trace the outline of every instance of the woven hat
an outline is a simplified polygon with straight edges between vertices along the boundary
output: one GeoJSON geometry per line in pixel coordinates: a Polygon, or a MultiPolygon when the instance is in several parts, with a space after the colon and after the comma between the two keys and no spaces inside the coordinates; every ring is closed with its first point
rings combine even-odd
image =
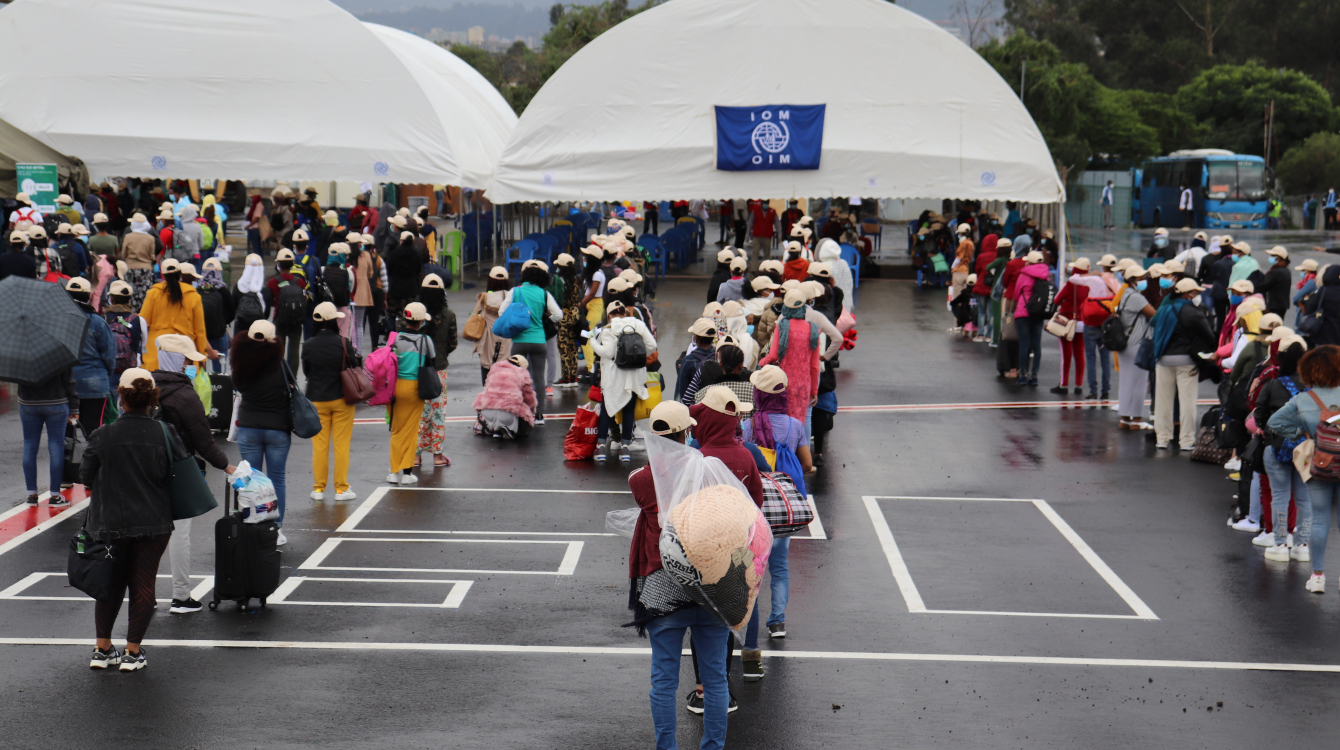
{"type": "Polygon", "coordinates": [[[714,411],[731,416],[740,416],[752,411],[752,405],[744,402],[728,387],[721,385],[715,385],[708,388],[701,403],[714,411]]]}
{"type": "Polygon", "coordinates": [[[652,434],[663,435],[681,432],[698,423],[691,417],[688,407],[677,401],[662,401],[651,410],[649,417],[652,434]]]}
{"type": "Polygon", "coordinates": [[[775,394],[786,390],[788,383],[788,377],[784,370],[775,365],[767,365],[755,371],[749,378],[751,384],[762,392],[775,394]]]}

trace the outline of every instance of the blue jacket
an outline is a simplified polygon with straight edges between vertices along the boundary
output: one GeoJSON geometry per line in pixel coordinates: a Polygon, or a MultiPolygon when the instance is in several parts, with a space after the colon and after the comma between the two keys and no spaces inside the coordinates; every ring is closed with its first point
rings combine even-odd
{"type": "MultiPolygon", "coordinates": [[[[1313,398],[1307,391],[1293,397],[1270,417],[1267,428],[1287,439],[1304,438],[1315,438],[1316,425],[1320,419],[1321,412],[1313,398]]],[[[1318,388],[1312,390],[1327,406],[1340,405],[1340,388],[1318,388]]]]}
{"type": "Polygon", "coordinates": [[[81,305],[89,319],[89,325],[84,341],[81,359],[74,369],[74,374],[77,396],[82,399],[91,399],[107,397],[112,392],[116,352],[115,343],[109,326],[101,316],[91,311],[89,306],[81,305]]]}

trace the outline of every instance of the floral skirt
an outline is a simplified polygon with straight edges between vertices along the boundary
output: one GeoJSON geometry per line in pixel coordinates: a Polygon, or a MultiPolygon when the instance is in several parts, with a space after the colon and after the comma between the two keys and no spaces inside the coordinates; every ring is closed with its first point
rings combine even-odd
{"type": "Polygon", "coordinates": [[[418,439],[418,447],[420,451],[429,451],[436,455],[442,454],[442,445],[445,433],[445,415],[447,400],[447,370],[438,370],[437,374],[442,385],[442,394],[436,399],[424,402],[418,439]]]}
{"type": "Polygon", "coordinates": [[[154,283],[154,273],[152,269],[127,269],[125,280],[132,288],[133,292],[131,304],[132,309],[139,311],[142,307],[145,296],[154,283]]]}

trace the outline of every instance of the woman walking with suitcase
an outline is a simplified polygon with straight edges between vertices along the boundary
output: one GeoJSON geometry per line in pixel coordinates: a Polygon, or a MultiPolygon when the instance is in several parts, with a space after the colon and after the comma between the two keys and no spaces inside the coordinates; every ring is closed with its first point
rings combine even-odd
{"type": "Polygon", "coordinates": [[[117,391],[121,407],[121,417],[92,433],[81,464],[80,481],[90,489],[90,502],[84,526],[90,537],[109,546],[115,556],[124,562],[114,571],[113,596],[96,602],[95,616],[96,644],[89,667],[99,669],[118,666],[122,672],[138,671],[148,665],[141,644],[154,610],[156,574],[173,528],[171,502],[168,492],[170,458],[163,426],[149,416],[149,410],[159,402],[159,390],[150,372],[139,368],[128,368],[121,376],[117,391]],[[126,651],[122,655],[111,643],[111,633],[128,586],[130,603],[126,651]]]}
{"type": "Polygon", "coordinates": [[[237,440],[241,457],[255,470],[264,472],[274,485],[279,512],[277,522],[281,527],[278,538],[279,546],[288,541],[281,531],[286,504],[286,463],[291,444],[290,390],[282,364],[284,345],[278,338],[274,324],[266,320],[257,320],[244,332],[237,335],[231,344],[230,363],[236,391],[242,395],[237,422],[237,440]]]}

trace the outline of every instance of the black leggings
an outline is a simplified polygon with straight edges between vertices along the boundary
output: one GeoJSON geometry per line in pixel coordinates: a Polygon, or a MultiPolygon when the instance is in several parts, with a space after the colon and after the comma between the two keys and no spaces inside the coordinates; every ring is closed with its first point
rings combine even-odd
{"type": "Polygon", "coordinates": [[[112,600],[96,602],[95,617],[96,637],[100,639],[110,639],[113,626],[121,609],[124,591],[129,586],[130,603],[127,642],[135,644],[141,643],[154,612],[156,580],[160,559],[169,541],[170,534],[116,540],[112,542],[116,555],[125,561],[116,584],[116,597],[112,600]]]}

